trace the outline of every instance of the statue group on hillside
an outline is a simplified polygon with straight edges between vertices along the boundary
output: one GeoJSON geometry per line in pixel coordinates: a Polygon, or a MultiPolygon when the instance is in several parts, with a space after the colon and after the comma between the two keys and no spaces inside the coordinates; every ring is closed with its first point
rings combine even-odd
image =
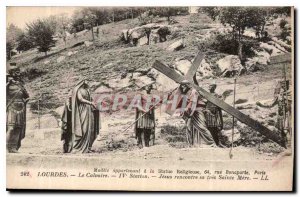
{"type": "MultiPolygon", "coordinates": [[[[63,153],[86,153],[93,152],[92,146],[99,134],[101,126],[100,112],[92,98],[90,89],[87,80],[80,80],[70,92],[64,106],[64,110],[61,119],[62,123],[61,128],[62,131],[61,138],[63,142],[63,153]]],[[[184,110],[180,110],[180,115],[185,122],[186,128],[187,143],[193,146],[205,145],[224,148],[221,138],[223,127],[223,120],[222,109],[214,104],[206,100],[197,90],[193,88],[188,80],[183,80],[175,91],[170,92],[169,97],[171,98],[175,93],[185,96],[187,104],[184,110]],[[196,96],[197,100],[197,111],[191,107],[193,101],[189,99],[196,96]]],[[[21,75],[20,70],[15,63],[11,63],[6,85],[7,93],[6,118],[6,133],[7,151],[11,153],[16,153],[21,145],[21,140],[25,138],[26,122],[26,105],[29,99],[29,95],[24,87],[24,83],[21,79],[21,75]]],[[[141,94],[141,103],[138,104],[135,109],[134,132],[138,147],[142,148],[155,145],[155,131],[156,125],[155,112],[156,106],[152,105],[145,109],[143,103],[146,102],[147,96],[151,94],[154,87],[153,83],[144,85],[139,93],[141,94]]],[[[278,104],[278,118],[277,127],[282,132],[282,136],[290,143],[290,138],[286,138],[291,132],[291,125],[290,120],[292,115],[291,108],[291,90],[289,83],[282,82],[276,90],[274,102],[270,105],[264,105],[258,102],[257,104],[262,107],[273,107],[278,104]]],[[[221,98],[215,91],[218,86],[214,83],[209,86],[209,93],[215,97],[221,98]]]]}

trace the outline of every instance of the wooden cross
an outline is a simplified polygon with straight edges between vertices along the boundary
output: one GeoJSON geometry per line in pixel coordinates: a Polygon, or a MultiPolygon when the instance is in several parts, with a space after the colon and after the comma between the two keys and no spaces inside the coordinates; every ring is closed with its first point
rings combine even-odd
{"type": "Polygon", "coordinates": [[[193,78],[204,56],[201,52],[199,52],[196,57],[186,75],[184,76],[178,73],[173,69],[162,63],[156,60],[153,65],[152,67],[156,69],[171,79],[178,83],[182,82],[184,79],[188,80],[193,88],[206,99],[231,115],[237,119],[241,122],[247,125],[273,141],[284,147],[286,147],[284,141],[278,134],[274,131],[269,130],[269,129],[261,124],[257,121],[244,114],[238,110],[221,100],[217,98],[205,90],[194,83],[193,78]]]}

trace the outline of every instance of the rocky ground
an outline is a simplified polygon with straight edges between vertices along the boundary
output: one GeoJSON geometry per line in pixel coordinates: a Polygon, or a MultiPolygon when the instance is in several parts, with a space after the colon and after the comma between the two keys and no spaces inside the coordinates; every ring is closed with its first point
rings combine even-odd
{"type": "MultiPolygon", "coordinates": [[[[119,41],[120,32],[124,29],[130,29],[137,26],[137,21],[129,20],[107,25],[100,26],[100,36],[94,41],[88,41],[91,32],[79,32],[77,39],[69,38],[67,48],[59,42],[56,48],[46,58],[32,50],[14,57],[14,61],[16,61],[21,65],[26,76],[26,86],[32,99],[29,104],[26,138],[22,142],[22,146],[19,154],[29,156],[26,164],[30,165],[37,155],[63,155],[60,137],[59,119],[62,111],[62,106],[71,88],[83,77],[90,79],[93,86],[94,94],[106,92],[128,92],[138,89],[141,82],[150,81],[156,81],[159,91],[168,91],[178,85],[150,68],[155,60],[159,60],[170,66],[183,75],[190,65],[198,50],[198,42],[210,38],[217,31],[227,31],[227,29],[216,22],[211,21],[207,16],[199,15],[198,17],[186,16],[174,17],[178,22],[172,26],[173,33],[168,38],[167,42],[132,47],[119,41]],[[43,95],[41,104],[40,119],[38,121],[37,98],[43,95]],[[183,44],[180,49],[170,50],[170,48],[183,44]]],[[[92,146],[96,153],[86,154],[87,158],[101,155],[101,158],[154,159],[166,162],[171,157],[176,160],[186,160],[190,158],[197,160],[206,159],[210,160],[229,159],[229,149],[207,148],[190,148],[178,133],[178,140],[170,139],[170,133],[162,132],[169,124],[180,128],[184,128],[184,122],[178,117],[171,117],[157,110],[156,146],[140,150],[136,145],[133,128],[123,132],[125,128],[133,122],[135,117],[134,111],[125,111],[101,114],[102,129],[98,138],[92,146]],[[194,153],[203,155],[196,157],[194,153]]],[[[254,104],[257,101],[272,102],[274,89],[278,81],[283,79],[282,71],[284,64],[290,72],[291,64],[285,60],[291,55],[284,49],[273,54],[274,50],[281,47],[273,43],[265,43],[260,47],[265,49],[263,53],[259,51],[256,57],[248,61],[250,65],[258,65],[260,69],[256,72],[247,72],[237,78],[236,107],[268,127],[274,128],[276,120],[276,108],[271,110],[260,108],[254,104]]],[[[233,78],[225,78],[225,76],[216,75],[216,68],[220,69],[222,73],[236,71],[240,72],[241,66],[236,57],[225,54],[210,52],[201,65],[196,76],[200,85],[206,89],[210,83],[215,82],[218,86],[215,92],[222,94],[228,92],[225,102],[233,104],[233,78]],[[235,65],[231,68],[229,62],[235,65]]],[[[237,122],[234,138],[234,159],[262,159],[266,160],[275,158],[283,149],[264,138],[244,125],[237,122]]],[[[223,134],[231,140],[231,125],[232,119],[228,114],[224,114],[225,127],[223,134]]],[[[17,163],[17,157],[9,156],[8,163],[17,163]]]]}
{"type": "MultiPolygon", "coordinates": [[[[244,113],[261,122],[266,126],[272,129],[276,120],[276,108],[272,109],[267,109],[261,108],[255,105],[255,101],[271,101],[273,97],[274,88],[278,79],[282,78],[281,73],[279,73],[273,68],[280,69],[283,64],[275,64],[267,71],[254,73],[249,75],[237,77],[237,90],[236,101],[242,102],[236,106],[240,107],[244,113]],[[253,85],[252,81],[257,81],[253,85]],[[262,88],[260,91],[258,88],[262,88]]],[[[105,113],[101,113],[101,121],[102,127],[99,137],[93,146],[96,153],[124,152],[138,150],[134,136],[133,126],[125,132],[121,132],[134,121],[135,115],[134,111],[119,111],[111,114],[105,113]]],[[[27,133],[20,152],[31,154],[62,154],[62,144],[60,140],[60,129],[56,119],[48,114],[41,116],[41,129],[37,130],[37,118],[28,111],[30,116],[35,118],[28,121],[27,133]],[[39,143],[34,143],[34,141],[39,141],[39,143]]],[[[265,142],[260,144],[253,137],[260,135],[241,123],[237,123],[234,141],[239,145],[243,144],[248,149],[258,153],[260,152],[269,155],[275,155],[284,150],[270,142],[265,142]],[[243,137],[249,138],[247,142],[243,143],[237,141],[241,141],[243,137]],[[264,147],[269,145],[271,148],[264,147]]],[[[161,134],[161,130],[167,125],[172,125],[180,128],[184,128],[184,122],[180,117],[174,116],[170,116],[157,110],[156,113],[157,124],[156,135],[157,138],[156,143],[158,146],[167,145],[171,148],[187,148],[186,142],[182,140],[177,142],[168,142],[167,136],[161,134]]],[[[219,86],[216,91],[221,94],[224,91],[233,89],[232,79],[228,78],[220,78],[215,80],[217,84],[224,84],[219,86]]],[[[230,139],[232,119],[228,114],[224,113],[224,120],[225,124],[223,133],[230,139]]],[[[205,88],[211,81],[208,79],[201,82],[205,88]]],[[[232,95],[229,95],[225,101],[232,104],[232,95]]],[[[228,149],[223,150],[228,152],[228,149]]]]}

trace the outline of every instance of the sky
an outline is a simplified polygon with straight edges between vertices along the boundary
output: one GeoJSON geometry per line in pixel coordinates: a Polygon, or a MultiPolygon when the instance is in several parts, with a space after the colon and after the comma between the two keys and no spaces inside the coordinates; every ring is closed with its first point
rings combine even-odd
{"type": "Polygon", "coordinates": [[[28,23],[40,18],[44,18],[49,16],[52,15],[56,15],[65,13],[69,16],[71,16],[75,10],[79,8],[80,7],[31,7],[27,6],[27,7],[23,6],[15,7],[17,6],[11,7],[13,6],[7,6],[6,9],[6,25],[10,24],[14,24],[22,29],[26,28],[26,23],[28,23]]]}

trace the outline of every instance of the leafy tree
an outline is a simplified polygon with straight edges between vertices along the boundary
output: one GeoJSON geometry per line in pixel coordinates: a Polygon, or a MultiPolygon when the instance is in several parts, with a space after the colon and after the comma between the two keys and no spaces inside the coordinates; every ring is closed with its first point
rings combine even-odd
{"type": "Polygon", "coordinates": [[[167,21],[170,21],[171,17],[174,16],[184,14],[188,14],[188,7],[152,7],[154,8],[150,8],[150,13],[154,15],[154,16],[165,17],[167,18],[167,21]]]}
{"type": "Polygon", "coordinates": [[[272,8],[272,14],[279,15],[291,16],[291,7],[274,7],[276,8],[272,8]]]}
{"type": "Polygon", "coordinates": [[[19,36],[23,33],[22,30],[15,25],[10,23],[6,29],[6,42],[7,58],[10,59],[11,57],[11,52],[17,45],[17,40],[19,36]]]}
{"type": "Polygon", "coordinates": [[[243,63],[244,58],[243,55],[243,41],[242,43],[243,34],[246,28],[253,28],[261,33],[264,31],[264,27],[268,19],[269,20],[273,13],[272,8],[268,7],[264,8],[252,7],[211,7],[205,8],[202,10],[207,13],[213,20],[219,20],[224,26],[229,25],[232,29],[232,38],[238,42],[238,54],[243,63]]]}
{"type": "Polygon", "coordinates": [[[11,58],[11,50],[13,49],[13,45],[11,41],[6,41],[6,56],[7,60],[10,60],[11,58]]]}
{"type": "Polygon", "coordinates": [[[8,32],[6,32],[7,40],[8,40],[15,44],[18,38],[23,32],[20,28],[13,24],[11,24],[7,27],[6,31],[8,32]]]}
{"type": "Polygon", "coordinates": [[[77,11],[76,9],[71,19],[71,22],[72,28],[76,30],[76,32],[78,32],[84,30],[84,23],[83,14],[81,13],[81,9],[78,9],[77,11]]]}
{"type": "Polygon", "coordinates": [[[17,42],[18,42],[16,50],[20,52],[21,51],[26,51],[34,47],[32,43],[32,42],[27,34],[23,33],[18,37],[17,42]]]}
{"type": "Polygon", "coordinates": [[[55,46],[55,42],[56,42],[53,38],[55,31],[49,22],[50,21],[44,20],[39,19],[31,23],[27,24],[27,30],[30,40],[32,40],[34,46],[37,47],[38,51],[40,52],[44,52],[45,54],[45,56],[47,56],[47,52],[51,49],[51,47],[55,46]]]}
{"type": "Polygon", "coordinates": [[[93,27],[95,26],[97,19],[95,14],[89,9],[85,9],[83,10],[84,18],[84,24],[86,25],[86,29],[89,29],[91,32],[92,36],[92,40],[94,40],[94,36],[93,27]]]}
{"type": "Polygon", "coordinates": [[[211,19],[216,20],[217,18],[220,14],[222,8],[220,7],[202,7],[198,9],[198,13],[199,12],[201,11],[207,14],[211,19]]]}

